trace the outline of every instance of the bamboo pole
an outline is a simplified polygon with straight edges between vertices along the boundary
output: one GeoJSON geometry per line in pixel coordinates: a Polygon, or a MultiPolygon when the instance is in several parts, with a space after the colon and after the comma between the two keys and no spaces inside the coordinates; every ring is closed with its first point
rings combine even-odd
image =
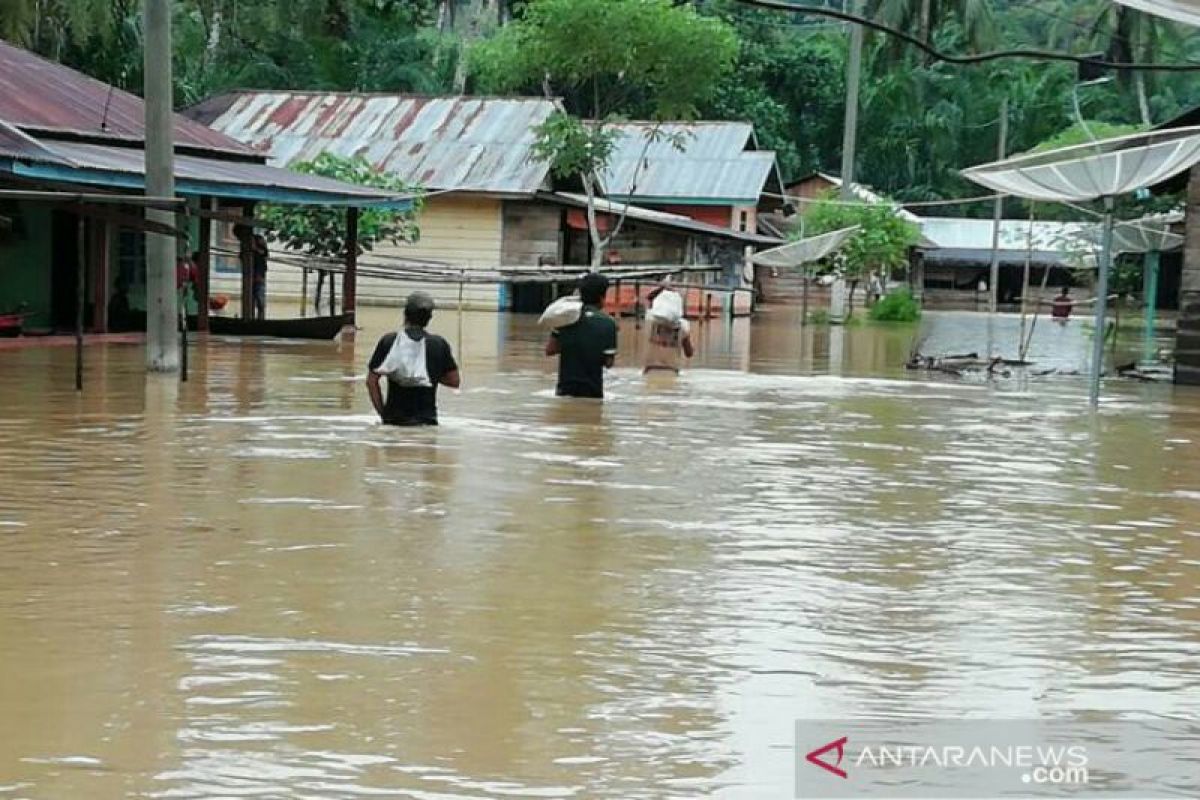
{"type": "Polygon", "coordinates": [[[1018,354],[1023,348],[1026,336],[1027,304],[1027,298],[1029,287],[1033,243],[1034,203],[1030,203],[1027,233],[1027,247],[1023,270],[1021,297],[1021,310],[1020,329],[1018,343],[1018,354]]]}

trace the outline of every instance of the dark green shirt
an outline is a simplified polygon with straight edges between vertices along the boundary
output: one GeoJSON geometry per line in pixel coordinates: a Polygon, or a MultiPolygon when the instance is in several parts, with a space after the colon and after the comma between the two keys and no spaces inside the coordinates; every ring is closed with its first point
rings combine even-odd
{"type": "Polygon", "coordinates": [[[603,398],[604,371],[608,358],[615,355],[617,350],[617,325],[613,319],[596,306],[584,306],[579,321],[555,330],[552,335],[557,338],[560,346],[559,369],[556,393],[560,396],[603,398]]]}

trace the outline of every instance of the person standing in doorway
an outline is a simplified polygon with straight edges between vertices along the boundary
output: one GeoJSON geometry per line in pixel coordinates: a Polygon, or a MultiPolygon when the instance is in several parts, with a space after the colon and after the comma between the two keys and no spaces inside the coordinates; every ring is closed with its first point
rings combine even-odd
{"type": "Polygon", "coordinates": [[[257,319],[265,319],[266,291],[266,279],[269,250],[265,238],[260,234],[254,234],[251,247],[252,257],[252,291],[253,317],[257,319]]]}
{"type": "Polygon", "coordinates": [[[604,395],[604,370],[613,366],[617,349],[617,324],[601,309],[608,286],[608,280],[601,274],[593,272],[581,277],[578,289],[583,306],[578,321],[554,330],[545,347],[546,356],[558,356],[559,364],[556,395],[602,399],[604,395]]]}
{"type": "Polygon", "coordinates": [[[380,337],[369,363],[366,384],[373,407],[384,424],[401,426],[438,425],[436,394],[439,384],[457,389],[461,384],[461,377],[449,343],[443,337],[426,332],[435,306],[433,298],[427,292],[415,291],[408,296],[404,310],[404,323],[401,330],[380,337]],[[385,376],[388,383],[386,400],[381,384],[385,376]]]}

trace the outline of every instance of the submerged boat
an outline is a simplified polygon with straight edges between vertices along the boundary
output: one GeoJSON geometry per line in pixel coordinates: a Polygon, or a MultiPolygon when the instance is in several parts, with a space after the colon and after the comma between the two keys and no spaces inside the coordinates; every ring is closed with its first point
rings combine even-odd
{"type": "Polygon", "coordinates": [[[17,337],[21,335],[23,327],[23,323],[25,315],[22,313],[0,313],[0,337],[17,337]]]}
{"type": "MultiPolygon", "coordinates": [[[[215,316],[209,318],[209,332],[216,335],[249,336],[257,336],[281,338],[316,339],[333,339],[345,326],[354,324],[354,314],[343,314],[330,316],[260,320],[215,316]]],[[[194,320],[189,327],[195,329],[194,320]]]]}

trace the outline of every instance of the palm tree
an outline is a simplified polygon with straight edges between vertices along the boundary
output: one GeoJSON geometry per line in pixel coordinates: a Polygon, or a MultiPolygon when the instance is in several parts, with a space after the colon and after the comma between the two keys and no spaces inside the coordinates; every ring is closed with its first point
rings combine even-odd
{"type": "MultiPolygon", "coordinates": [[[[1147,62],[1157,60],[1165,44],[1172,43],[1177,44],[1182,41],[1178,27],[1164,18],[1147,14],[1109,0],[1100,0],[1097,6],[1093,6],[1095,15],[1091,27],[1093,44],[1104,48],[1108,59],[1117,62],[1147,62]]],[[[1153,124],[1148,98],[1147,75],[1142,71],[1121,70],[1118,79],[1127,85],[1132,80],[1142,124],[1147,127],[1153,124]]]]}
{"type": "Polygon", "coordinates": [[[976,48],[991,43],[996,37],[996,24],[991,0],[870,0],[868,7],[869,15],[894,28],[907,31],[915,30],[922,41],[929,43],[938,26],[950,20],[957,22],[962,29],[968,47],[976,48]]]}

